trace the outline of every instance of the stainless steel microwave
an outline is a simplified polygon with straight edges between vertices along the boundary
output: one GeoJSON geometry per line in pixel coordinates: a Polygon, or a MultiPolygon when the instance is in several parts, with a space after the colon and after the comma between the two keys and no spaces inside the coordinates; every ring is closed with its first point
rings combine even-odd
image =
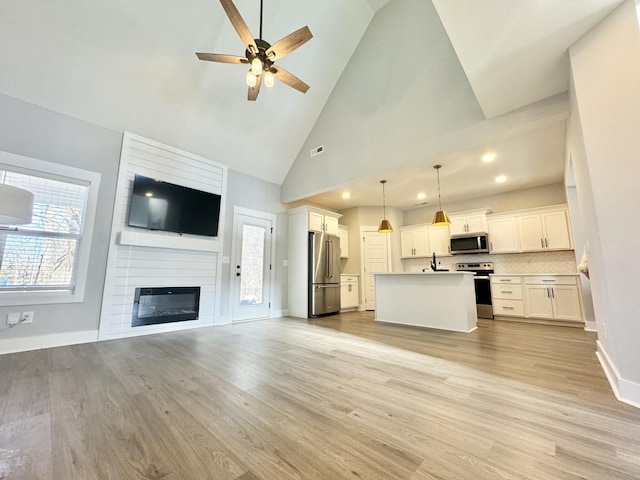
{"type": "Polygon", "coordinates": [[[460,234],[451,236],[450,243],[450,250],[451,254],[489,253],[489,248],[488,233],[475,233],[473,234],[460,234]]]}

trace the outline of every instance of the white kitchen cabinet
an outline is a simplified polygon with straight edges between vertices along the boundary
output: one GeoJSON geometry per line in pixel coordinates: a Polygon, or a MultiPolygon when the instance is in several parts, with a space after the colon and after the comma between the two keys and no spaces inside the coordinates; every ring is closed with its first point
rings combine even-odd
{"type": "Polygon", "coordinates": [[[526,276],[524,280],[524,293],[525,317],[572,322],[582,322],[582,317],[577,279],[575,276],[526,276]]]}
{"type": "Polygon", "coordinates": [[[338,235],[338,220],[341,215],[333,212],[310,206],[302,206],[288,211],[289,217],[288,284],[288,297],[289,315],[293,317],[308,318],[309,252],[309,231],[324,231],[338,235]]]}
{"type": "Polygon", "coordinates": [[[341,310],[345,310],[354,309],[359,307],[359,277],[356,275],[352,275],[342,274],[340,284],[341,292],[341,310]]]}
{"type": "Polygon", "coordinates": [[[431,254],[435,253],[438,257],[443,256],[450,256],[450,241],[449,226],[432,226],[428,228],[428,239],[429,251],[431,254]]]}
{"type": "Polygon", "coordinates": [[[505,316],[524,317],[524,306],[522,284],[522,278],[517,276],[499,276],[491,275],[491,286],[492,300],[494,315],[505,316]]]}
{"type": "Polygon", "coordinates": [[[488,220],[488,228],[490,247],[490,253],[494,254],[503,253],[514,253],[520,250],[517,233],[516,218],[513,216],[501,216],[493,218],[491,216],[488,220]]]}
{"type": "Polygon", "coordinates": [[[309,231],[324,232],[333,235],[339,235],[338,217],[331,215],[312,211],[308,213],[309,220],[308,223],[309,227],[309,231]]]}
{"type": "Polygon", "coordinates": [[[459,235],[469,233],[487,232],[487,214],[491,211],[487,209],[480,210],[476,210],[463,212],[457,212],[449,216],[451,223],[449,226],[450,235],[459,235]]]}
{"type": "Polygon", "coordinates": [[[520,242],[520,251],[527,251],[568,250],[573,249],[571,234],[566,210],[551,212],[518,216],[517,219],[518,231],[520,242]]]}
{"type": "Polygon", "coordinates": [[[340,258],[349,258],[349,226],[339,225],[338,228],[338,234],[340,241],[340,258]]]}
{"type": "Polygon", "coordinates": [[[402,258],[407,258],[426,257],[431,255],[429,248],[429,227],[425,225],[420,226],[402,227],[400,231],[401,243],[401,254],[402,258]]]}

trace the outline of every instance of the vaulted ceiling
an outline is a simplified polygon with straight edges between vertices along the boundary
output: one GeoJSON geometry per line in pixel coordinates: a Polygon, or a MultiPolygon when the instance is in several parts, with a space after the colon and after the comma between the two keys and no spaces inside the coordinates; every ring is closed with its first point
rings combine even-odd
{"type": "MultiPolygon", "coordinates": [[[[232,168],[281,185],[299,155],[350,61],[371,46],[360,43],[375,16],[412,0],[324,0],[320,1],[264,0],[264,38],[272,43],[303,25],[308,25],[315,38],[278,63],[312,86],[305,96],[279,83],[271,90],[264,89],[256,102],[247,102],[246,67],[197,61],[195,51],[242,55],[245,49],[230,24],[218,0],[194,0],[186,3],[163,0],[27,1],[3,2],[0,18],[0,93],[116,130],[127,130],[227,164],[232,168]]],[[[490,119],[567,90],[569,77],[567,47],[610,12],[622,0],[491,0],[432,0],[437,13],[485,119],[490,119]]],[[[529,132],[511,132],[504,142],[505,148],[521,150],[523,178],[509,188],[561,181],[564,125],[555,118],[556,128],[541,125],[529,132]],[[542,155],[553,165],[542,174],[529,163],[542,155]]],[[[365,167],[360,178],[322,187],[327,200],[349,186],[362,189],[361,204],[372,204],[379,184],[365,167]]],[[[408,154],[406,164],[393,167],[404,180],[403,191],[420,190],[419,184],[407,184],[426,168],[408,154]]],[[[259,0],[234,0],[254,36],[259,33],[259,0]]],[[[377,65],[363,66],[363,78],[381,70],[393,71],[396,54],[387,52],[377,65]]],[[[471,170],[463,168],[450,179],[450,187],[464,197],[471,170]]],[[[454,152],[458,159],[481,153],[477,145],[454,152]]],[[[393,35],[413,35],[413,31],[404,31],[400,20],[393,35]]],[[[414,58],[419,63],[420,53],[431,45],[417,45],[414,58]]],[[[414,201],[397,198],[397,206],[406,207],[414,201]]]]}

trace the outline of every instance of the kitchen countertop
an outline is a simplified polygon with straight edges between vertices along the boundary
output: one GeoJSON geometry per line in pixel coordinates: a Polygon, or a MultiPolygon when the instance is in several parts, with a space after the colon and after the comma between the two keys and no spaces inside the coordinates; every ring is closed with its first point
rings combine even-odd
{"type": "Polygon", "coordinates": [[[436,271],[438,272],[430,271],[424,272],[388,272],[374,273],[374,275],[429,275],[436,274],[440,276],[445,275],[475,275],[475,273],[471,272],[446,271],[436,271]]]}
{"type": "Polygon", "coordinates": [[[497,274],[489,274],[489,276],[579,276],[579,273],[503,273],[497,274]]]}

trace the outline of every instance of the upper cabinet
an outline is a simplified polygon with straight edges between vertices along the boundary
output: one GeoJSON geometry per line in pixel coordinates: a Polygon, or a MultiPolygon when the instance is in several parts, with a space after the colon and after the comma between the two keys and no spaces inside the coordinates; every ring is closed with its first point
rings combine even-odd
{"type": "Polygon", "coordinates": [[[450,215],[449,235],[459,235],[469,233],[487,232],[487,213],[491,213],[489,209],[481,209],[454,213],[450,215]]]}
{"type": "Polygon", "coordinates": [[[535,252],[557,250],[573,250],[573,243],[566,204],[556,206],[490,215],[488,220],[490,247],[490,253],[535,252]]]}
{"type": "Polygon", "coordinates": [[[567,250],[573,248],[571,234],[566,210],[559,210],[561,211],[548,212],[523,216],[518,217],[517,221],[520,240],[520,246],[522,251],[556,250],[567,250]]]}
{"type": "Polygon", "coordinates": [[[340,216],[339,214],[334,214],[330,212],[314,211],[308,211],[309,219],[309,231],[324,232],[333,235],[339,235],[338,220],[340,216]]]}
{"type": "Polygon", "coordinates": [[[446,226],[443,227],[424,224],[400,228],[401,246],[401,258],[408,258],[430,257],[434,253],[438,256],[445,256],[450,255],[450,241],[449,228],[446,226]]]}
{"type": "Polygon", "coordinates": [[[430,255],[429,248],[429,244],[428,225],[420,225],[422,226],[403,227],[400,229],[401,245],[401,258],[422,257],[426,257],[430,255]]]}
{"type": "Polygon", "coordinates": [[[428,228],[429,246],[430,255],[434,253],[438,256],[447,256],[451,255],[450,250],[450,238],[449,227],[445,226],[431,226],[428,228]]]}
{"type": "Polygon", "coordinates": [[[489,245],[490,253],[514,253],[520,251],[515,216],[508,216],[490,217],[488,220],[489,245]]]}
{"type": "Polygon", "coordinates": [[[349,226],[339,225],[338,228],[338,234],[340,241],[340,258],[349,258],[349,249],[348,251],[349,243],[349,226]]]}

